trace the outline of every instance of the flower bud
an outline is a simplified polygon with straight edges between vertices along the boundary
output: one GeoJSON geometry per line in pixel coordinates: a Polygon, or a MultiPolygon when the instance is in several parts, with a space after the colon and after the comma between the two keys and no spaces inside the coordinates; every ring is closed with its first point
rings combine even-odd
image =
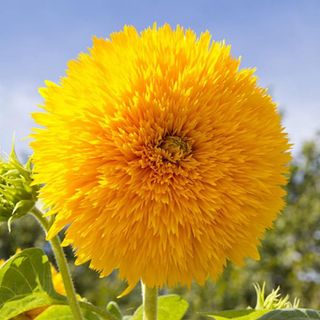
{"type": "Polygon", "coordinates": [[[27,214],[32,209],[36,202],[39,187],[36,185],[32,185],[32,168],[30,160],[24,165],[19,161],[13,147],[12,150],[7,161],[0,157],[0,222],[7,222],[9,229],[12,221],[27,214]]]}

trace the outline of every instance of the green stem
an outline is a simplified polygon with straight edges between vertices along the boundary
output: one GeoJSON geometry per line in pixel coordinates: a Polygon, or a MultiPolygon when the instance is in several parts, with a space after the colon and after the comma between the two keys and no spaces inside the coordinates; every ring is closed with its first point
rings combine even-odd
{"type": "Polygon", "coordinates": [[[145,285],[141,282],[142,287],[143,303],[143,320],[157,320],[157,304],[158,292],[157,288],[150,288],[145,285]]]}
{"type": "MultiPolygon", "coordinates": [[[[83,301],[80,300],[79,302],[81,309],[84,309],[92,312],[100,316],[102,319],[107,320],[116,320],[119,318],[117,318],[112,314],[108,311],[100,308],[94,305],[89,302],[83,300],[83,301]]],[[[67,301],[61,300],[52,300],[54,306],[55,305],[69,305],[67,301]]]]}
{"type": "Polygon", "coordinates": [[[103,318],[101,319],[110,320],[116,320],[116,318],[106,310],[104,310],[90,303],[84,301],[80,301],[80,306],[84,309],[91,311],[101,316],[103,318]]]}
{"type": "MultiPolygon", "coordinates": [[[[59,271],[61,274],[69,304],[75,320],[84,320],[81,311],[78,299],[77,299],[75,290],[68,265],[65,255],[63,251],[59,237],[57,235],[50,240],[51,245],[59,268],[59,271]]],[[[42,226],[46,234],[50,228],[50,224],[48,220],[44,217],[42,212],[38,208],[34,207],[31,212],[36,218],[42,226]]]]}

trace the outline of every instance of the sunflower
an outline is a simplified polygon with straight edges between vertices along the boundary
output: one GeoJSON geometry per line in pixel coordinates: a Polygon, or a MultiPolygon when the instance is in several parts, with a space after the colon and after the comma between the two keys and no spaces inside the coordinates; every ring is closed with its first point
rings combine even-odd
{"type": "Polygon", "coordinates": [[[228,260],[240,266],[245,257],[259,258],[257,247],[266,228],[271,227],[274,220],[283,207],[290,146],[275,104],[265,89],[259,87],[253,69],[239,69],[240,60],[231,57],[230,48],[223,42],[212,41],[209,31],[198,36],[191,30],[186,30],[179,26],[173,29],[167,24],[161,27],[154,26],[139,33],[133,26],[125,26],[123,31],[111,34],[110,39],[93,38],[93,44],[88,53],[81,53],[76,60],[69,62],[66,76],[57,84],[50,82],[40,91],[44,99],[43,111],[32,115],[40,128],[34,128],[32,146],[34,153],[36,183],[42,184],[41,197],[52,214],[56,214],[55,222],[50,231],[49,238],[68,224],[64,245],[72,244],[76,252],[78,265],[90,260],[90,267],[107,276],[115,269],[119,269],[119,276],[128,281],[130,289],[141,279],[149,287],[188,285],[194,280],[202,285],[208,277],[216,279],[228,260]]]}

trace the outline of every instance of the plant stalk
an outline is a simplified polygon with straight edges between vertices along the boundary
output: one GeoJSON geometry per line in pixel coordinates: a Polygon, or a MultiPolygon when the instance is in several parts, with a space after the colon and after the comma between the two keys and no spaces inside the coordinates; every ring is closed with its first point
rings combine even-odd
{"type": "Polygon", "coordinates": [[[158,292],[157,288],[150,288],[147,286],[142,282],[141,283],[142,287],[143,303],[143,320],[157,320],[157,306],[158,292]]]}
{"type": "MultiPolygon", "coordinates": [[[[59,270],[61,274],[67,296],[72,313],[75,320],[84,320],[80,307],[78,299],[77,300],[75,289],[72,280],[71,275],[65,255],[63,250],[61,244],[59,237],[57,235],[50,240],[50,241],[57,263],[59,270]]],[[[36,207],[34,207],[31,212],[34,216],[39,222],[43,228],[47,236],[50,225],[49,221],[45,218],[42,212],[36,207]]]]}

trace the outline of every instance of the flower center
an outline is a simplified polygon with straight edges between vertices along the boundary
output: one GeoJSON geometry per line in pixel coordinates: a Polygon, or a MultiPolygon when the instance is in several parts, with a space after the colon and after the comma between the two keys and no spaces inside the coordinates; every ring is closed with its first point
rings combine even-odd
{"type": "Polygon", "coordinates": [[[190,154],[191,150],[191,147],[187,141],[178,136],[175,136],[167,135],[162,141],[159,146],[161,148],[162,152],[163,159],[174,163],[182,159],[186,156],[190,154]]]}

